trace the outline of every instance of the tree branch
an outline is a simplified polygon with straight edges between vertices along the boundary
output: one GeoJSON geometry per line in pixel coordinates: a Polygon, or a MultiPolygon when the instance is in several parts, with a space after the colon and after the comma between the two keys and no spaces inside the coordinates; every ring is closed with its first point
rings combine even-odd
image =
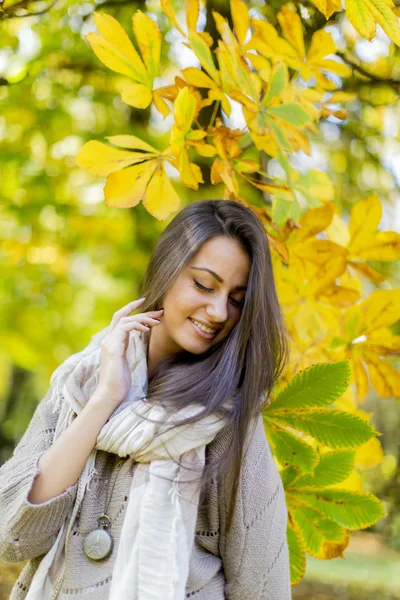
{"type": "Polygon", "coordinates": [[[20,10],[28,10],[27,6],[42,0],[22,0],[6,8],[4,6],[5,2],[4,1],[0,7],[0,21],[15,18],[21,18],[39,15],[43,14],[49,11],[55,4],[58,0],[53,0],[45,9],[35,12],[29,12],[18,14],[20,10]]]}
{"type": "Polygon", "coordinates": [[[379,83],[385,83],[392,87],[396,92],[396,93],[400,93],[400,80],[395,79],[391,78],[385,78],[370,72],[355,62],[352,61],[349,56],[342,52],[338,51],[337,50],[336,54],[341,57],[344,61],[356,71],[365,77],[369,78],[372,81],[379,83]]]}

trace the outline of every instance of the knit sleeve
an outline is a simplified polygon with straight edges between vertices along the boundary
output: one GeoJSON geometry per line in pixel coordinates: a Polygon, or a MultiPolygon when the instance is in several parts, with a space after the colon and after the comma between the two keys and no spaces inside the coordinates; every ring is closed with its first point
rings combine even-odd
{"type": "Polygon", "coordinates": [[[222,477],[220,500],[220,511],[221,533],[220,550],[225,576],[225,600],[291,600],[291,592],[289,558],[286,530],[288,517],[282,481],[274,461],[266,436],[262,416],[260,414],[253,434],[247,444],[248,451],[243,462],[242,471],[233,518],[233,527],[226,536],[228,501],[226,482],[222,477]]]}
{"type": "Polygon", "coordinates": [[[0,559],[9,562],[23,562],[44,554],[51,548],[73,502],[77,491],[78,482],[66,489],[63,493],[41,504],[32,504],[27,500],[35,478],[39,473],[38,461],[43,453],[51,446],[58,417],[57,413],[53,414],[47,403],[50,393],[50,389],[37,407],[26,431],[14,450],[13,455],[0,467],[0,559]]]}

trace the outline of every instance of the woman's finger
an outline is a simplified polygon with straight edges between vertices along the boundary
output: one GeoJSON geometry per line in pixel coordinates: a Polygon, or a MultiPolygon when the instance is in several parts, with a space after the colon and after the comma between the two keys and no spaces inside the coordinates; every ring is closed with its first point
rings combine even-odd
{"type": "Polygon", "coordinates": [[[156,318],[153,318],[145,314],[141,315],[136,315],[129,317],[123,317],[120,319],[120,323],[129,323],[133,320],[140,323],[148,323],[151,325],[156,325],[160,323],[160,320],[156,318]]]}
{"type": "Polygon", "coordinates": [[[119,321],[121,317],[126,316],[141,305],[142,305],[145,299],[144,297],[137,300],[132,301],[114,313],[110,325],[110,333],[114,329],[116,325],[119,321]]]}

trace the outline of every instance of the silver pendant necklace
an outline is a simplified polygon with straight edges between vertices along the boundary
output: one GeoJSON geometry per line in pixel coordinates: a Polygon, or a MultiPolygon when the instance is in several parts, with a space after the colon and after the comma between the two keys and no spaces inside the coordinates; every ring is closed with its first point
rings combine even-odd
{"type": "MultiPolygon", "coordinates": [[[[107,558],[111,555],[114,545],[114,541],[112,536],[108,529],[111,528],[111,519],[107,514],[108,507],[116,481],[119,473],[117,472],[112,489],[105,508],[104,513],[100,514],[97,520],[98,527],[90,532],[88,534],[85,538],[83,546],[85,554],[91,560],[99,561],[107,558]]],[[[119,467],[120,469],[124,461],[121,461],[119,467]]]]}

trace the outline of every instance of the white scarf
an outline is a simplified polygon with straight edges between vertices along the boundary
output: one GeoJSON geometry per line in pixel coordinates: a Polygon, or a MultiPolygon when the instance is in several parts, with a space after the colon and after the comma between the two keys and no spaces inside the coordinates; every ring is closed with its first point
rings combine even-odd
{"type": "MultiPolygon", "coordinates": [[[[147,367],[145,334],[134,330],[130,335],[126,355],[130,367],[132,386],[126,399],[119,405],[101,431],[79,479],[75,502],[60,530],[54,545],[43,558],[33,578],[26,600],[51,600],[57,597],[59,585],[55,591],[47,574],[63,537],[63,544],[69,536],[84,494],[93,475],[97,449],[117,454],[121,457],[130,456],[138,463],[132,481],[111,583],[109,600],[183,600],[189,571],[189,563],[195,532],[200,489],[199,480],[205,464],[205,447],[226,424],[226,419],[216,420],[216,416],[210,415],[193,424],[177,427],[170,432],[165,431],[172,423],[200,412],[204,407],[199,404],[189,405],[173,415],[166,412],[164,408],[147,402],[147,367]],[[173,460],[179,460],[188,468],[183,471],[173,460]],[[147,421],[147,417],[153,420],[166,422],[162,425],[147,421]],[[154,433],[164,432],[154,439],[154,433]],[[171,480],[162,479],[158,474],[171,480]]],[[[54,440],[61,434],[83,408],[97,387],[100,373],[101,342],[107,332],[106,328],[96,334],[85,349],[71,356],[54,371],[50,382],[53,392],[49,402],[54,405],[53,412],[60,409],[54,440]]]]}

